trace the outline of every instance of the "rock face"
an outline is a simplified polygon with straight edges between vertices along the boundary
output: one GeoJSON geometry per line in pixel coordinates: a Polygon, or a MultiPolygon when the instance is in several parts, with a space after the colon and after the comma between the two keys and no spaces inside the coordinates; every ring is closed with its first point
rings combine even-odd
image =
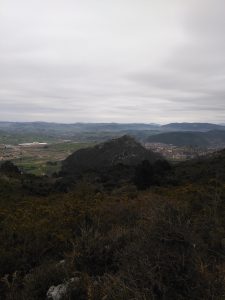
{"type": "Polygon", "coordinates": [[[76,278],[72,278],[68,281],[64,283],[60,284],[56,286],[51,286],[48,291],[46,295],[47,297],[47,299],[55,300],[59,300],[64,299],[64,298],[73,284],[78,284],[80,281],[78,277],[74,277],[76,278]]]}
{"type": "Polygon", "coordinates": [[[100,144],[92,148],[82,149],[77,151],[68,157],[63,163],[62,168],[62,172],[70,174],[77,173],[81,173],[86,171],[99,169],[101,168],[113,166],[120,164],[128,165],[129,166],[136,165],[143,161],[143,160],[147,160],[152,163],[157,160],[162,159],[162,156],[144,148],[144,147],[129,136],[123,136],[123,137],[116,139],[111,140],[107,142],[100,144]]]}
{"type": "Polygon", "coordinates": [[[56,300],[60,300],[66,295],[68,287],[68,283],[64,284],[61,284],[57,286],[51,286],[48,291],[47,294],[47,299],[56,300]]]}

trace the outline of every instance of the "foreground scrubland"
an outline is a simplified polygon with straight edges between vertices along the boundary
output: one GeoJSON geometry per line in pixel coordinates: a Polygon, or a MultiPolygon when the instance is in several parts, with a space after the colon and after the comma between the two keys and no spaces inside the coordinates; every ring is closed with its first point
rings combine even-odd
{"type": "Polygon", "coordinates": [[[67,283],[67,291],[62,299],[125,299],[225,299],[225,185],[223,181],[209,179],[203,183],[188,182],[174,185],[154,186],[142,191],[138,190],[134,185],[128,185],[108,191],[102,190],[83,180],[68,192],[38,193],[38,187],[42,192],[45,182],[37,181],[35,190],[29,188],[29,182],[33,187],[34,181],[26,179],[22,175],[10,176],[2,175],[0,185],[0,291],[1,299],[14,300],[38,300],[46,299],[46,294],[51,286],[67,283]]]}

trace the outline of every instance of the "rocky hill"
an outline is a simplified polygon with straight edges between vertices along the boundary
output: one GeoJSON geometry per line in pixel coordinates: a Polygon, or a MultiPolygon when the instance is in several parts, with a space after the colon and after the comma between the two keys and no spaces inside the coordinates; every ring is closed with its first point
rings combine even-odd
{"type": "Polygon", "coordinates": [[[82,149],[77,151],[71,155],[63,162],[62,167],[62,171],[65,173],[80,173],[85,171],[94,170],[117,165],[122,164],[129,166],[133,166],[138,164],[145,160],[146,160],[152,163],[162,158],[162,156],[144,148],[144,147],[129,136],[126,135],[120,138],[111,140],[107,142],[99,144],[92,148],[82,149]]]}

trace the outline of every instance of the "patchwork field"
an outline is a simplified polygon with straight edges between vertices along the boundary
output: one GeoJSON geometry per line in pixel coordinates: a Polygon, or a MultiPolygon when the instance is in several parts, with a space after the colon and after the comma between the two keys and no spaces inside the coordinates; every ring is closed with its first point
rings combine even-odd
{"type": "Polygon", "coordinates": [[[11,160],[24,171],[30,173],[37,175],[50,175],[59,170],[62,161],[68,156],[75,151],[83,148],[90,147],[94,145],[94,143],[87,143],[65,142],[60,143],[55,143],[49,144],[42,146],[38,145],[24,146],[13,146],[8,148],[4,148],[0,149],[1,155],[5,160],[11,160]]]}

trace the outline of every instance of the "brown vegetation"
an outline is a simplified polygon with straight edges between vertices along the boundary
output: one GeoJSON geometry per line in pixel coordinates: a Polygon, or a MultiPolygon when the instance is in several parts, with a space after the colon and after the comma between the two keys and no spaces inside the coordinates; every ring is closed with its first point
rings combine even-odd
{"type": "Polygon", "coordinates": [[[78,279],[70,283],[66,299],[165,299],[221,299],[225,297],[224,281],[225,277],[224,250],[221,246],[221,241],[225,236],[225,213],[224,204],[225,186],[221,184],[207,186],[190,184],[178,187],[163,188],[138,192],[132,186],[109,193],[97,192],[94,187],[82,182],[74,190],[66,194],[52,194],[48,196],[32,196],[23,192],[15,194],[8,204],[6,199],[1,199],[0,212],[1,217],[0,246],[1,298],[10,300],[45,299],[47,291],[51,285],[57,285],[73,278],[78,279]]]}

